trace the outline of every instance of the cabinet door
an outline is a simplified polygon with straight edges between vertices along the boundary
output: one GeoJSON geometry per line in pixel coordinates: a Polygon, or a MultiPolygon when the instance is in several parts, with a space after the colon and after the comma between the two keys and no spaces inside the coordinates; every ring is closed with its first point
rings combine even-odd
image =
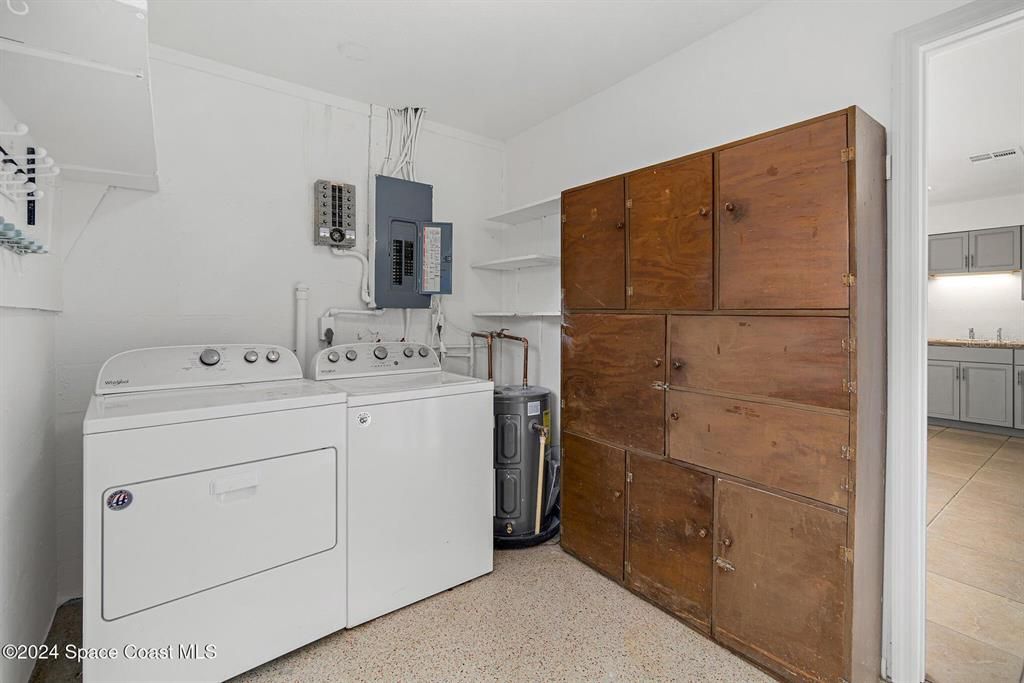
{"type": "Polygon", "coordinates": [[[849,291],[843,282],[843,274],[849,271],[848,166],[841,159],[841,152],[847,145],[847,117],[842,115],[811,123],[723,150],[719,155],[720,276],[719,299],[721,309],[841,309],[849,306],[849,291]]]}
{"type": "Polygon", "coordinates": [[[671,612],[694,621],[706,629],[710,623],[712,564],[713,480],[711,476],[666,461],[643,455],[629,454],[627,561],[626,580],[629,586],[671,612]]]}
{"type": "Polygon", "coordinates": [[[1020,366],[1014,366],[1014,373],[1015,388],[1014,395],[1014,427],[1018,429],[1024,429],[1024,367],[1020,366]]]}
{"type": "Polygon", "coordinates": [[[1011,427],[1013,426],[1013,366],[981,363],[960,362],[961,387],[960,392],[960,419],[964,421],[1011,427]]]}
{"type": "Polygon", "coordinates": [[[572,434],[563,433],[562,444],[561,545],[568,551],[600,571],[617,580],[622,580],[624,555],[625,483],[625,452],[572,434]]]}
{"type": "Polygon", "coordinates": [[[969,264],[971,272],[995,272],[1021,269],[1021,235],[1019,226],[1011,227],[969,231],[969,264]]]}
{"type": "Polygon", "coordinates": [[[849,376],[849,355],[843,342],[848,334],[849,326],[847,318],[743,316],[672,316],[670,326],[670,384],[674,386],[770,397],[830,408],[849,409],[849,393],[843,389],[849,376]]]}
{"type": "Polygon", "coordinates": [[[815,499],[843,508],[848,505],[848,491],[842,487],[849,475],[849,463],[844,457],[849,444],[850,425],[848,416],[789,406],[783,406],[693,392],[672,390],[669,394],[669,453],[672,458],[815,499]]]}
{"type": "Polygon", "coordinates": [[[566,430],[595,437],[633,449],[660,454],[664,452],[664,414],[665,392],[652,385],[665,381],[665,317],[651,315],[592,314],[572,314],[563,321],[562,386],[562,424],[566,430]]]}
{"type": "Polygon", "coordinates": [[[929,274],[960,273],[967,272],[969,260],[968,249],[968,233],[963,232],[929,235],[928,242],[929,274]]]}
{"type": "Polygon", "coordinates": [[[714,636],[791,679],[833,681],[846,678],[844,656],[847,564],[840,549],[846,544],[847,524],[846,516],[720,478],[716,483],[717,516],[714,621],[714,636]]]}
{"type": "Polygon", "coordinates": [[[932,417],[956,420],[960,420],[960,371],[958,362],[950,361],[928,360],[928,416],[932,417]]]}
{"type": "Polygon", "coordinates": [[[625,307],[625,250],[626,246],[624,180],[619,177],[565,193],[562,199],[563,222],[562,233],[562,283],[565,307],[570,308],[621,309],[625,307]]]}
{"type": "Polygon", "coordinates": [[[712,291],[713,284],[712,159],[711,154],[627,175],[627,192],[631,205],[629,212],[629,287],[627,299],[629,308],[710,310],[713,306],[712,291]]]}

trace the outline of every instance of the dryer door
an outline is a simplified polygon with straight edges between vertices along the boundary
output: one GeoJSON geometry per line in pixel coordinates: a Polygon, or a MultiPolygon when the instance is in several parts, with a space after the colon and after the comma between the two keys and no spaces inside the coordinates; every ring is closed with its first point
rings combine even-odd
{"type": "Polygon", "coordinates": [[[289,563],[334,547],[338,541],[337,508],[338,457],[335,448],[325,448],[189,473],[124,484],[104,490],[102,520],[102,618],[112,620],[289,563]]]}

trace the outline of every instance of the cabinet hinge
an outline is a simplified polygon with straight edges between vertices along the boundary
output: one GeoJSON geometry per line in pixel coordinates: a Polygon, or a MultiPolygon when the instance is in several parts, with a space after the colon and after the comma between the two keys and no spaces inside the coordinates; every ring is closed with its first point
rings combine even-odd
{"type": "Polygon", "coordinates": [[[845,546],[839,546],[839,558],[844,561],[849,563],[853,561],[853,549],[845,546]]]}
{"type": "Polygon", "coordinates": [[[735,571],[735,566],[730,562],[721,557],[716,556],[714,560],[716,565],[717,566],[724,571],[729,572],[735,571]]]}
{"type": "Polygon", "coordinates": [[[856,349],[856,340],[851,337],[847,337],[842,340],[841,344],[842,350],[848,352],[853,353],[856,349]]]}
{"type": "Polygon", "coordinates": [[[566,407],[566,403],[565,400],[560,400],[560,407],[564,409],[566,407]]]}
{"type": "Polygon", "coordinates": [[[842,390],[846,393],[855,394],[857,390],[857,383],[854,381],[843,379],[842,382],[842,390]]]}
{"type": "Polygon", "coordinates": [[[663,391],[669,391],[669,385],[661,381],[652,383],[652,388],[663,391]]]}
{"type": "Polygon", "coordinates": [[[624,569],[627,574],[631,573],[631,565],[629,561],[625,561],[624,564],[624,569]]]}
{"type": "Polygon", "coordinates": [[[885,180],[892,180],[892,155],[885,155],[885,180]]]}
{"type": "Polygon", "coordinates": [[[561,214],[561,221],[563,224],[567,222],[566,215],[565,213],[561,214]]]}
{"type": "Polygon", "coordinates": [[[634,294],[634,290],[632,286],[627,286],[626,291],[627,296],[633,296],[634,294]]]}
{"type": "Polygon", "coordinates": [[[855,147],[849,147],[841,149],[841,161],[844,163],[854,160],[856,155],[855,151],[855,147]]]}
{"type": "Polygon", "coordinates": [[[856,275],[852,273],[843,273],[841,277],[842,283],[845,287],[851,287],[855,286],[856,282],[856,275]]]}
{"type": "Polygon", "coordinates": [[[626,207],[627,209],[631,209],[633,205],[633,201],[631,198],[626,200],[626,207]]]}
{"type": "Polygon", "coordinates": [[[852,461],[855,456],[855,449],[848,445],[843,445],[841,448],[841,458],[845,460],[852,461]]]}
{"type": "Polygon", "coordinates": [[[849,478],[843,478],[840,484],[840,490],[846,491],[850,493],[854,493],[854,486],[851,482],[849,478]]]}
{"type": "Polygon", "coordinates": [[[633,473],[631,472],[627,472],[626,475],[626,480],[629,484],[633,482],[633,473]]]}

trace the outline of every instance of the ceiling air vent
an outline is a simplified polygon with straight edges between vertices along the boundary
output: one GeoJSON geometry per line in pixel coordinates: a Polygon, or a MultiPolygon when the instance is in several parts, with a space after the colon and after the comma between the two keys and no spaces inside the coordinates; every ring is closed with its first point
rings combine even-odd
{"type": "Polygon", "coordinates": [[[969,156],[969,160],[974,163],[996,159],[1007,158],[1016,156],[1020,153],[1017,148],[1009,148],[998,151],[975,154],[969,156]]]}

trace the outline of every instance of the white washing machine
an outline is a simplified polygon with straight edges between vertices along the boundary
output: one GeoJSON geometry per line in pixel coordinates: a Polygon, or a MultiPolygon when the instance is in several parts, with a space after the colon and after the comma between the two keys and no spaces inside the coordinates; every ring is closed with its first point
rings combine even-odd
{"type": "Polygon", "coordinates": [[[86,683],[121,681],[222,681],[346,626],[345,421],[337,419],[347,397],[332,386],[303,379],[300,366],[292,351],[271,345],[210,347],[188,346],[133,350],[113,357],[102,367],[84,423],[84,533],[83,672],[86,683]]]}
{"type": "Polygon", "coordinates": [[[348,434],[348,627],[352,627],[490,572],[493,567],[492,523],[494,511],[493,432],[493,382],[443,371],[435,352],[424,344],[387,343],[340,345],[320,351],[313,360],[313,377],[346,392],[349,404],[344,408],[348,434]]]}

